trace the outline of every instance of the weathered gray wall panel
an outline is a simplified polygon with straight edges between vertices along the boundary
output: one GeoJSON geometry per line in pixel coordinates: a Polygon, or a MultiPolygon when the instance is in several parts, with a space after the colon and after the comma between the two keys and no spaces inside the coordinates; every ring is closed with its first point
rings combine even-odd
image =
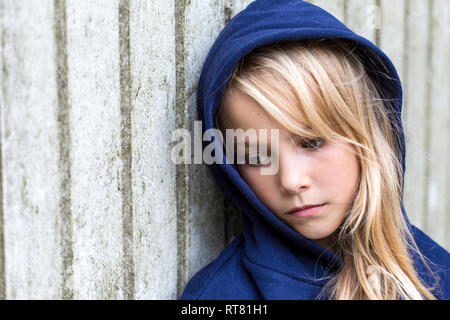
{"type": "MultiPolygon", "coordinates": [[[[223,197],[214,181],[210,172],[206,165],[201,164],[190,165],[189,178],[189,233],[189,241],[188,278],[218,255],[224,247],[225,239],[223,197]]],[[[225,2],[221,0],[192,0],[187,3],[185,15],[185,84],[189,128],[193,138],[193,129],[194,121],[198,119],[196,111],[196,95],[195,91],[200,74],[202,65],[211,45],[223,26],[225,21],[224,12],[225,2]]]]}
{"type": "Polygon", "coordinates": [[[2,70],[0,73],[0,299],[2,300],[6,298],[5,277],[5,262],[4,239],[4,230],[3,207],[3,179],[2,175],[3,165],[2,147],[1,144],[3,128],[3,122],[4,118],[3,114],[4,110],[3,87],[4,89],[3,82],[3,40],[4,36],[3,27],[3,20],[4,12],[3,3],[0,2],[0,45],[1,49],[0,54],[0,70],[2,70]]]}
{"type": "Polygon", "coordinates": [[[402,81],[405,81],[405,40],[406,36],[405,15],[405,0],[397,0],[394,6],[390,0],[381,0],[379,4],[381,18],[380,19],[381,22],[379,27],[380,35],[379,44],[381,48],[389,57],[392,61],[402,81]]]}
{"type": "Polygon", "coordinates": [[[322,8],[330,13],[340,20],[340,21],[344,23],[346,18],[345,5],[345,0],[312,0],[308,2],[310,2],[322,8]]]}
{"type": "Polygon", "coordinates": [[[404,110],[403,114],[406,142],[406,151],[405,200],[405,207],[412,222],[416,224],[419,228],[426,228],[425,213],[427,209],[426,200],[427,196],[426,187],[426,183],[427,177],[426,168],[429,155],[424,150],[427,143],[426,132],[429,125],[426,115],[429,109],[429,104],[427,100],[427,82],[429,78],[428,51],[430,31],[429,30],[429,1],[410,0],[406,2],[407,26],[407,39],[406,44],[407,58],[405,67],[407,68],[407,80],[404,84],[405,96],[404,110]]]}
{"type": "Polygon", "coordinates": [[[450,189],[449,169],[450,159],[450,61],[450,6],[446,5],[447,0],[435,0],[432,4],[430,16],[432,20],[430,25],[431,29],[430,67],[429,70],[432,76],[430,80],[429,88],[430,106],[430,131],[428,135],[429,138],[426,144],[429,150],[429,172],[427,216],[426,216],[428,231],[438,243],[448,243],[449,235],[449,223],[450,203],[449,199],[450,189]]]}
{"type": "Polygon", "coordinates": [[[3,60],[2,79],[2,126],[1,138],[2,142],[3,206],[4,221],[6,297],[10,299],[32,299],[37,298],[54,299],[62,296],[63,274],[61,231],[61,220],[59,216],[61,171],[59,169],[59,132],[57,96],[55,42],[53,26],[54,10],[53,1],[3,1],[3,11],[2,56],[3,60]]]}
{"type": "Polygon", "coordinates": [[[135,275],[137,299],[175,299],[177,280],[177,247],[176,166],[170,161],[171,150],[170,146],[171,136],[176,124],[175,113],[175,44],[174,1],[153,1],[135,0],[130,2],[130,36],[132,95],[132,122],[131,126],[133,158],[133,210],[135,275]]]}
{"type": "Polygon", "coordinates": [[[123,166],[122,158],[125,151],[121,147],[121,102],[119,36],[119,1],[74,1],[67,1],[68,73],[71,111],[70,116],[71,133],[72,140],[71,153],[73,248],[73,282],[74,298],[117,299],[124,298],[123,269],[122,198],[123,194],[121,189],[126,187],[121,181],[123,166]]]}
{"type": "Polygon", "coordinates": [[[345,5],[346,12],[345,13],[346,21],[346,25],[352,30],[362,36],[368,39],[374,43],[376,43],[376,29],[379,25],[379,8],[376,4],[376,0],[346,0],[345,5]]]}

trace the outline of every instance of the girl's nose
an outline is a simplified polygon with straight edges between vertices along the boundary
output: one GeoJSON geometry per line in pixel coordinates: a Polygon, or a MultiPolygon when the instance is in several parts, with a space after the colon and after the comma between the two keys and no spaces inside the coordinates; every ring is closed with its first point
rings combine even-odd
{"type": "Polygon", "coordinates": [[[289,153],[284,152],[284,154],[280,156],[279,161],[279,172],[280,188],[282,193],[287,194],[296,194],[300,192],[309,188],[311,183],[308,166],[305,159],[301,159],[301,156],[294,151],[289,153]]]}

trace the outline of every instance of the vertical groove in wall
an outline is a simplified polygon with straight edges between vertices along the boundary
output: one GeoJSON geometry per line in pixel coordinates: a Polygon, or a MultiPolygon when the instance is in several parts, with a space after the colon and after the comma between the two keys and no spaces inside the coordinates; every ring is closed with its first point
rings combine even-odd
{"type": "MultiPolygon", "coordinates": [[[[409,133],[405,132],[405,128],[407,124],[408,115],[409,111],[409,88],[408,90],[409,82],[409,66],[410,56],[409,52],[410,40],[409,24],[410,6],[409,1],[405,1],[404,4],[403,27],[403,51],[402,55],[404,63],[403,64],[403,74],[399,75],[402,81],[403,98],[402,109],[402,120],[404,133],[405,145],[406,149],[407,140],[409,133]]],[[[406,171],[407,165],[405,165],[405,172],[403,172],[402,183],[402,200],[404,205],[404,196],[406,171]]],[[[404,161],[406,164],[406,154],[404,161]]],[[[408,220],[412,217],[408,216],[408,220]]],[[[405,151],[408,153],[408,150],[405,151]]]]}
{"type": "Polygon", "coordinates": [[[430,154],[431,142],[431,107],[431,99],[432,81],[431,66],[433,39],[433,17],[432,19],[433,12],[434,0],[429,0],[428,5],[427,18],[428,28],[426,62],[427,70],[429,70],[426,75],[425,108],[425,118],[423,123],[425,124],[424,151],[424,155],[426,155],[425,162],[425,179],[424,206],[423,211],[425,216],[424,220],[424,230],[428,232],[428,221],[427,217],[429,213],[429,192],[428,192],[430,185],[430,158],[427,156],[430,154]]]}
{"type": "Polygon", "coordinates": [[[69,116],[70,110],[68,87],[67,37],[66,8],[66,0],[54,0],[55,20],[54,26],[55,46],[56,53],[55,56],[57,87],[57,111],[58,117],[59,165],[62,175],[60,183],[61,197],[59,202],[58,229],[60,233],[62,256],[62,299],[73,299],[73,287],[71,282],[73,270],[73,255],[72,238],[73,234],[72,225],[71,198],[71,145],[70,122],[69,116]]]}
{"type": "Polygon", "coordinates": [[[403,84],[403,118],[406,123],[407,116],[408,111],[409,113],[409,107],[408,103],[409,103],[408,97],[409,89],[408,91],[409,71],[409,65],[410,57],[409,53],[410,39],[409,25],[410,7],[410,1],[405,1],[404,7],[405,13],[404,11],[403,32],[404,36],[403,41],[403,62],[404,60],[403,69],[403,74],[401,75],[404,79],[403,84]]]}
{"type": "Polygon", "coordinates": [[[224,12],[224,25],[228,24],[232,17],[232,4],[227,1],[226,1],[223,8],[224,12]]]}
{"type": "MultiPolygon", "coordinates": [[[[189,265],[188,253],[189,251],[189,218],[188,214],[189,202],[189,187],[188,183],[189,175],[189,169],[188,164],[177,165],[176,171],[177,201],[177,289],[177,297],[180,296],[188,279],[189,265]]],[[[186,87],[185,81],[186,77],[185,65],[186,61],[185,40],[185,19],[187,0],[175,0],[175,14],[176,68],[176,95],[175,99],[176,117],[176,124],[177,128],[188,128],[188,119],[186,87]]]]}
{"type": "Polygon", "coordinates": [[[343,14],[344,12],[343,17],[344,21],[343,21],[346,26],[348,23],[348,5],[347,0],[344,0],[343,3],[343,14]]]}
{"type": "Polygon", "coordinates": [[[2,76],[1,74],[2,80],[2,88],[0,88],[2,91],[2,98],[0,102],[0,300],[6,300],[6,290],[5,267],[4,235],[3,205],[3,178],[2,173],[3,167],[2,146],[2,142],[1,137],[3,137],[2,130],[4,101],[3,99],[4,95],[5,97],[4,82],[7,75],[5,64],[4,53],[4,31],[3,18],[4,12],[3,1],[0,1],[0,19],[1,41],[1,46],[2,76]]]}
{"type": "Polygon", "coordinates": [[[132,109],[131,92],[131,79],[130,24],[130,9],[129,0],[121,0],[119,4],[119,40],[120,62],[120,97],[121,129],[120,133],[121,141],[121,158],[123,165],[120,182],[122,197],[122,224],[123,258],[123,283],[124,299],[135,299],[135,284],[133,244],[133,216],[132,193],[132,148],[131,125],[131,113],[132,109]]]}
{"type": "Polygon", "coordinates": [[[379,14],[380,15],[376,18],[377,23],[375,27],[375,43],[379,48],[381,45],[381,38],[382,34],[381,31],[382,25],[377,24],[379,23],[382,24],[382,17],[383,13],[382,11],[381,0],[376,0],[375,4],[378,11],[375,12],[379,14]]]}

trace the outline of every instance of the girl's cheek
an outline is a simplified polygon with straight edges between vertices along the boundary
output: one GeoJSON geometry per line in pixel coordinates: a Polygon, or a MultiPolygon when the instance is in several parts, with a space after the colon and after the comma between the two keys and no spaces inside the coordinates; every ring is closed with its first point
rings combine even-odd
{"type": "Polygon", "coordinates": [[[352,149],[335,147],[325,156],[317,162],[316,181],[320,181],[322,186],[326,186],[327,189],[332,190],[340,191],[341,194],[344,190],[349,192],[355,188],[353,188],[359,176],[359,166],[357,158],[352,149]]]}
{"type": "Polygon", "coordinates": [[[261,175],[259,168],[243,165],[238,165],[238,171],[244,180],[255,193],[259,197],[265,198],[263,199],[268,201],[269,196],[267,195],[273,194],[276,176],[277,175],[261,175]]]}

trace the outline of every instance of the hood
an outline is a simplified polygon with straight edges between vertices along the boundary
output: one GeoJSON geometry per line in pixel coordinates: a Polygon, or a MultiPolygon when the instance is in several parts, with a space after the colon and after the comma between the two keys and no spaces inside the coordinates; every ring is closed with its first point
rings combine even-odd
{"type": "MultiPolygon", "coordinates": [[[[390,113],[392,121],[396,122],[401,129],[398,139],[398,153],[405,171],[405,144],[401,117],[402,101],[402,89],[399,77],[391,61],[375,44],[353,32],[331,14],[316,6],[304,1],[296,0],[256,0],[229,22],[215,41],[205,61],[200,78],[197,92],[198,116],[203,122],[203,133],[207,130],[215,127],[214,114],[219,106],[227,81],[239,60],[256,48],[268,44],[285,40],[331,38],[344,38],[355,42],[356,49],[363,58],[367,70],[381,87],[382,96],[391,100],[390,113]]],[[[243,212],[243,236],[245,240],[245,256],[253,262],[263,266],[270,270],[281,272],[297,279],[310,279],[325,276],[327,270],[332,270],[340,264],[340,258],[317,243],[304,237],[282,221],[263,204],[241,177],[234,166],[226,162],[224,154],[223,164],[211,164],[210,168],[217,183],[224,192],[243,212]]],[[[406,217],[402,201],[402,211],[406,217]]],[[[203,147],[210,143],[209,140],[203,147]]]]}

